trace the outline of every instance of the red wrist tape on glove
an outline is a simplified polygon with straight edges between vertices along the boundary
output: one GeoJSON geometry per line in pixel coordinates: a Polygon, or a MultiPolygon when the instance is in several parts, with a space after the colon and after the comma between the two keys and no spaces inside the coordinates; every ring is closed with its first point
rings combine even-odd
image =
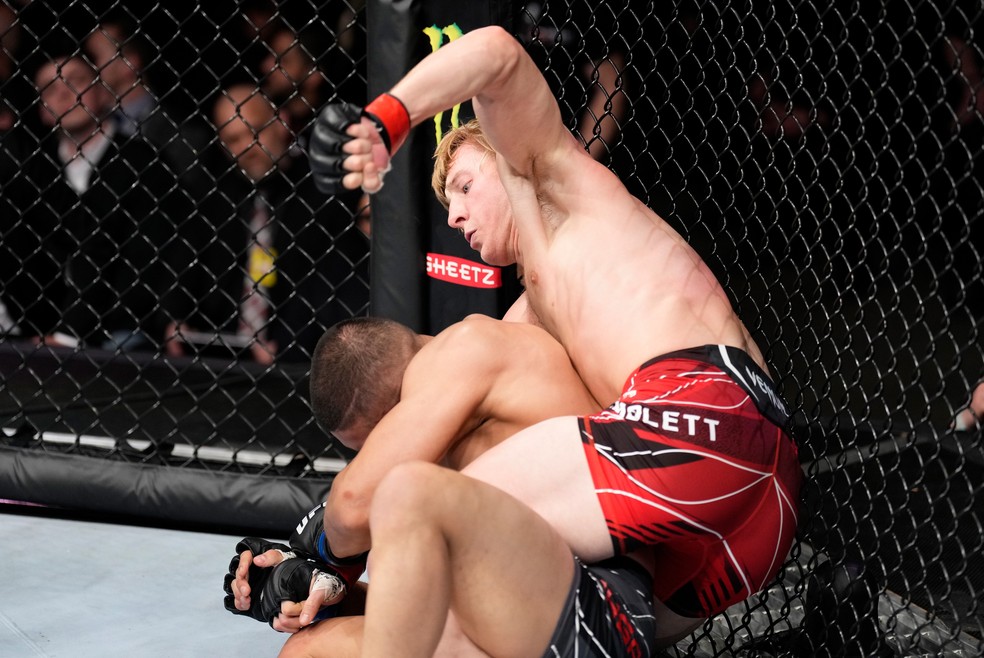
{"type": "Polygon", "coordinates": [[[410,130],[410,119],[409,112],[401,100],[387,93],[383,93],[365,107],[363,113],[376,123],[381,129],[381,135],[390,155],[394,154],[406,140],[410,130]]]}

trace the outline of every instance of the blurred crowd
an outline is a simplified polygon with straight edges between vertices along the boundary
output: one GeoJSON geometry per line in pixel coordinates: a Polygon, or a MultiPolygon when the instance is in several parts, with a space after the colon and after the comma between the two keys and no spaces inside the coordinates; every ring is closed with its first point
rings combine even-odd
{"type": "MultiPolygon", "coordinates": [[[[368,301],[368,201],[360,196],[327,198],[312,192],[304,153],[307,134],[319,108],[329,100],[366,101],[364,2],[292,3],[255,0],[205,2],[187,17],[127,0],[73,3],[66,10],[22,0],[0,0],[0,214],[2,218],[0,330],[20,340],[119,349],[152,349],[176,356],[215,347],[257,360],[303,357],[322,326],[365,311],[368,301]]],[[[973,17],[967,12],[887,14],[874,5],[849,14],[819,12],[820,5],[750,7],[747,16],[688,1],[667,6],[643,0],[592,10],[588,3],[548,4],[532,0],[522,4],[514,30],[536,60],[556,73],[548,76],[572,130],[596,158],[615,169],[639,197],[671,220],[716,268],[746,277],[807,262],[820,279],[863,296],[869,287],[930,280],[927,292],[955,309],[972,299],[980,281],[974,223],[967,215],[980,195],[973,148],[984,132],[981,51],[972,38],[973,17]],[[929,279],[912,276],[914,265],[936,274],[929,279]]]]}
{"type": "Polygon", "coordinates": [[[162,66],[158,48],[136,17],[121,6],[96,17],[82,33],[30,43],[25,25],[30,5],[0,1],[0,73],[2,80],[0,175],[2,230],[0,327],[8,339],[40,344],[110,350],[148,350],[176,356],[200,354],[234,356],[270,365],[274,360],[305,362],[325,327],[368,311],[368,201],[358,194],[327,197],[315,191],[302,147],[312,119],[325,100],[361,92],[352,82],[360,45],[351,35],[354,15],[348,8],[329,22],[341,37],[331,43],[343,57],[316,62],[316,48],[272,2],[243,2],[225,28],[246,46],[236,65],[216,78],[211,94],[190,105],[176,102],[166,85],[153,83],[153,70],[162,66]],[[340,60],[349,61],[336,86],[321,67],[340,60]]]}

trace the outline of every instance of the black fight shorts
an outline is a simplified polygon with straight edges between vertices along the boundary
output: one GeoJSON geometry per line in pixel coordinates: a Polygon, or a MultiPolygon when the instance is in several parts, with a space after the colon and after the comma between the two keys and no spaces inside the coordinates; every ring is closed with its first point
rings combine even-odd
{"type": "Polygon", "coordinates": [[[652,577],[635,561],[623,556],[618,556],[590,566],[577,561],[574,577],[567,601],[544,658],[646,658],[653,654],[652,641],[656,634],[653,600],[652,577]]]}

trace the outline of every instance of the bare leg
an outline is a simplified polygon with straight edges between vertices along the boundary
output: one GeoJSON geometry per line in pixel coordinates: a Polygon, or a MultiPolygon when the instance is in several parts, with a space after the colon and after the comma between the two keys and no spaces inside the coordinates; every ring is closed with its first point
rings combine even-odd
{"type": "MultiPolygon", "coordinates": [[[[364,619],[361,615],[351,617],[341,617],[320,622],[290,636],[279,654],[279,658],[356,658],[361,655],[364,619]]],[[[448,617],[448,623],[435,654],[435,658],[489,658],[487,654],[476,647],[463,632],[453,614],[448,617]]]]}
{"type": "Polygon", "coordinates": [[[545,519],[567,542],[573,553],[586,562],[597,562],[613,555],[613,545],[584,453],[576,417],[558,417],[541,422],[521,431],[484,453],[462,471],[469,476],[496,486],[524,503],[545,519]]]}
{"type": "Polygon", "coordinates": [[[360,616],[353,617],[340,617],[323,621],[308,627],[290,636],[277,658],[356,658],[360,655],[364,618],[360,616]]]}
{"type": "Polygon", "coordinates": [[[572,582],[574,565],[572,555],[561,537],[537,514],[501,490],[432,464],[417,462],[396,466],[377,488],[370,513],[373,553],[363,647],[365,656],[431,656],[438,646],[449,609],[453,608],[463,632],[482,650],[499,657],[535,655],[545,650],[558,620],[572,582]]]}
{"type": "Polygon", "coordinates": [[[434,658],[491,658],[487,653],[478,648],[464,632],[461,628],[452,609],[448,617],[447,622],[439,645],[434,654],[434,658]]]}

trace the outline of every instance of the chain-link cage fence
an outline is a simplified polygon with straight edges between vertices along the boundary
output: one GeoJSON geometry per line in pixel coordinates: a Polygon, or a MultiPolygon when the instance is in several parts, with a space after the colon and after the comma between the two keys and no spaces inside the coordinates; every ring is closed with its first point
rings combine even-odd
{"type": "Polygon", "coordinates": [[[954,421],[982,377],[981,187],[976,156],[984,133],[983,42],[974,36],[982,11],[979,3],[872,3],[632,2],[616,4],[528,2],[516,29],[547,74],[573,131],[642,198],[688,238],[719,276],[747,325],[768,349],[767,360],[796,412],[797,433],[808,481],[800,538],[779,584],[719,619],[676,651],[686,655],[984,655],[984,568],[981,527],[984,474],[980,432],[955,431],[954,421]]]}
{"type": "MultiPolygon", "coordinates": [[[[3,427],[24,458],[101,456],[105,462],[83,470],[83,482],[130,465],[164,465],[211,473],[318,479],[320,488],[345,456],[314,423],[307,401],[305,379],[313,347],[329,325],[368,312],[369,223],[367,201],[358,194],[328,198],[314,188],[303,148],[317,109],[328,100],[365,101],[365,16],[360,3],[223,2],[164,6],[133,2],[5,3],[2,7],[3,61],[2,235],[3,427]]],[[[59,502],[51,486],[36,487],[34,500],[59,502]]],[[[176,469],[161,472],[160,482],[181,482],[176,469]]],[[[123,474],[119,498],[124,495],[133,478],[123,474]]],[[[121,509],[138,514],[149,511],[134,503],[121,509]]],[[[103,510],[121,507],[101,500],[103,510]]]]}
{"type": "MultiPolygon", "coordinates": [[[[685,235],[721,279],[796,413],[796,432],[807,482],[799,539],[774,586],[706,624],[671,655],[984,655],[984,572],[981,506],[984,472],[980,431],[962,428],[972,393],[982,376],[979,146],[984,135],[984,44],[977,32],[982,8],[971,2],[591,2],[568,0],[517,5],[512,28],[545,73],[572,131],[642,199],[685,235]]],[[[368,225],[359,198],[326,198],[312,191],[303,154],[306,129],[324,101],[365,101],[366,16],[360,2],[214,2],[173,6],[122,1],[0,4],[1,264],[4,459],[97,455],[103,464],[168,465],[171,479],[190,471],[320,481],[348,456],[315,427],[305,398],[305,359],[324,326],[367,311],[368,225]],[[99,126],[111,126],[109,139],[89,140],[99,126]]]]}

